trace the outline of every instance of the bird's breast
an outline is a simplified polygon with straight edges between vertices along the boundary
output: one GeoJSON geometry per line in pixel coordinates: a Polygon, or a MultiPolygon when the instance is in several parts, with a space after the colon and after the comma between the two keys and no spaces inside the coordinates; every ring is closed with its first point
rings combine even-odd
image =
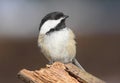
{"type": "MultiPolygon", "coordinates": [[[[74,36],[71,36],[71,30],[67,29],[69,28],[65,28],[59,31],[56,31],[52,33],[48,34],[50,35],[45,35],[43,40],[44,40],[42,43],[43,47],[41,46],[44,51],[45,49],[44,53],[45,51],[48,52],[47,55],[45,55],[47,58],[50,57],[49,59],[51,59],[57,61],[68,62],[72,60],[72,59],[75,55],[76,51],[75,47],[75,43],[74,38],[71,38],[74,36]]],[[[44,54],[46,54],[45,52],[44,54]]]]}
{"type": "Polygon", "coordinates": [[[55,50],[56,48],[56,52],[58,48],[59,50],[63,48],[64,48],[64,47],[68,41],[69,37],[69,31],[67,29],[63,29],[63,30],[52,32],[54,33],[50,33],[50,34],[45,36],[44,41],[45,44],[48,48],[53,50],[54,49],[55,50]]]}

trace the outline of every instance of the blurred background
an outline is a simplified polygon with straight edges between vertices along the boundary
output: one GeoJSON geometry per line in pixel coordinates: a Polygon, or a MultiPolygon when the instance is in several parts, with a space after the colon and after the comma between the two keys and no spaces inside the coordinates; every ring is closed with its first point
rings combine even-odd
{"type": "Polygon", "coordinates": [[[17,79],[17,74],[21,69],[25,68],[31,70],[35,70],[45,66],[48,62],[40,52],[40,51],[37,45],[37,37],[39,32],[38,30],[41,19],[48,13],[56,11],[60,11],[65,13],[65,14],[69,15],[69,17],[66,22],[68,27],[69,27],[74,31],[76,35],[77,47],[77,59],[88,72],[108,82],[109,83],[118,83],[120,80],[120,1],[118,0],[0,0],[0,83],[23,83],[21,80],[17,79]]]}

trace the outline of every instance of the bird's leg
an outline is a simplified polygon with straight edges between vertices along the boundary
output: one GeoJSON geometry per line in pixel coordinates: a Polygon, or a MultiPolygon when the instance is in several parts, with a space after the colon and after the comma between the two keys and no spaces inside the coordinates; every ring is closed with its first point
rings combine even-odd
{"type": "Polygon", "coordinates": [[[84,71],[86,70],[81,66],[77,60],[77,59],[74,58],[72,61],[72,63],[84,71]]]}
{"type": "Polygon", "coordinates": [[[50,65],[54,63],[53,59],[52,61],[51,59],[49,62],[50,65]]]}

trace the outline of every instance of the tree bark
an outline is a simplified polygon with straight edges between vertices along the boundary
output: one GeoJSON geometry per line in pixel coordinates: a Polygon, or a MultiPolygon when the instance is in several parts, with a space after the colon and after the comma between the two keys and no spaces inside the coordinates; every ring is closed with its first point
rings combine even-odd
{"type": "Polygon", "coordinates": [[[21,70],[18,74],[18,78],[19,78],[26,83],[105,83],[105,82],[96,77],[92,75],[87,72],[80,69],[71,63],[67,64],[65,64],[58,62],[56,62],[51,65],[46,65],[46,67],[45,68],[41,68],[40,70],[31,71],[24,69],[21,70]]]}

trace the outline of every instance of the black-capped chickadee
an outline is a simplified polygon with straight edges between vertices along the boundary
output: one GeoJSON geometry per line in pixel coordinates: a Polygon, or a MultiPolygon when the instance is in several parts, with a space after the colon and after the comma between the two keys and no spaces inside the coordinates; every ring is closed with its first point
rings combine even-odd
{"type": "Polygon", "coordinates": [[[84,70],[82,67],[75,58],[76,54],[76,43],[74,39],[75,39],[75,35],[74,34],[70,28],[66,27],[65,20],[70,16],[65,15],[61,12],[53,12],[48,14],[41,20],[41,21],[39,29],[38,46],[40,47],[42,52],[49,61],[50,63],[51,64],[56,61],[59,61],[63,63],[69,63],[71,62],[80,68],[84,70]]]}

